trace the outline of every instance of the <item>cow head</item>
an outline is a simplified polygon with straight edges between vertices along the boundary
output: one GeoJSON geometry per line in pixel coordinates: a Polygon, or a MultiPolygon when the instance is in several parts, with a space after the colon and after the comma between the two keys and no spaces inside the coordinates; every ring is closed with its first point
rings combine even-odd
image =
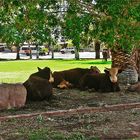
{"type": "Polygon", "coordinates": [[[38,67],[38,72],[40,76],[41,77],[46,79],[49,80],[50,83],[54,82],[54,77],[53,79],[52,73],[49,67],[46,67],[42,69],[38,67]]]}
{"type": "Polygon", "coordinates": [[[95,66],[91,66],[90,69],[90,73],[93,74],[98,74],[102,72],[95,66]]]}
{"type": "Polygon", "coordinates": [[[117,67],[115,68],[109,68],[111,69],[107,68],[105,69],[104,72],[109,75],[110,79],[112,83],[116,83],[118,80],[117,76],[118,74],[119,73],[123,71],[119,68],[117,67]]]}

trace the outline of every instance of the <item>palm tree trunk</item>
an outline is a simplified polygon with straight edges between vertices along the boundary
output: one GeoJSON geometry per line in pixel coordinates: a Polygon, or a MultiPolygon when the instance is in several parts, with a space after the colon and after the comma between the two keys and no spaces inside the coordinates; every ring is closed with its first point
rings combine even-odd
{"type": "Polygon", "coordinates": [[[125,84],[133,84],[137,82],[138,80],[138,75],[136,62],[134,58],[134,53],[128,54],[125,52],[121,50],[116,50],[118,51],[111,51],[112,59],[112,67],[118,67],[123,70],[122,73],[119,74],[118,77],[120,83],[125,84]]]}
{"type": "Polygon", "coordinates": [[[140,82],[140,49],[139,47],[138,52],[137,64],[138,70],[139,80],[140,82]]]}
{"type": "Polygon", "coordinates": [[[133,58],[136,63],[138,75],[139,77],[139,81],[140,79],[140,48],[137,48],[133,50],[133,58]]]}

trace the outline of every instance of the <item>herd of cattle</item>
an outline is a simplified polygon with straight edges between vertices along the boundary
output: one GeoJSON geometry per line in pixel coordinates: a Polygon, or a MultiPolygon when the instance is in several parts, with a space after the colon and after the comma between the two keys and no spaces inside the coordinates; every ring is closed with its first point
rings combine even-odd
{"type": "MultiPolygon", "coordinates": [[[[121,72],[122,71],[118,68],[105,69],[103,74],[101,73],[99,69],[95,66],[91,66],[90,68],[77,68],[61,71],[54,71],[53,74],[51,70],[48,66],[42,69],[38,67],[38,71],[35,73],[31,74],[27,80],[22,84],[4,84],[4,83],[0,85],[0,110],[3,109],[8,109],[14,107],[21,107],[25,105],[26,101],[30,100],[35,101],[50,100],[53,96],[53,88],[67,89],[72,88],[77,88],[80,90],[86,90],[91,89],[98,92],[115,92],[120,91],[120,88],[118,83],[117,74],[121,72]]],[[[138,85],[138,88],[140,88],[140,85],[138,85]]]]}

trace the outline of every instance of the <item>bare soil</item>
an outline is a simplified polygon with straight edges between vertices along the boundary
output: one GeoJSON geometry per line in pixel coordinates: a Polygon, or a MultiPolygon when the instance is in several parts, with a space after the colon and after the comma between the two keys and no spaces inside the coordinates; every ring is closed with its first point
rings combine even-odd
{"type": "MultiPolygon", "coordinates": [[[[105,139],[107,140],[112,139],[112,140],[117,139],[127,139],[136,138],[140,139],[140,107],[134,107],[130,109],[94,112],[86,112],[73,114],[69,115],[65,114],[64,115],[48,116],[37,115],[29,118],[23,117],[25,118],[16,118],[18,119],[13,118],[6,120],[0,120],[0,140],[6,140],[21,139],[25,140],[28,139],[29,132],[36,130],[42,130],[49,129],[49,132],[54,131],[59,132],[67,136],[73,133],[79,133],[85,136],[86,140],[94,138],[105,139]]],[[[5,117],[11,115],[38,113],[50,111],[77,109],[90,107],[94,107],[98,109],[100,107],[105,107],[111,105],[125,104],[134,103],[140,103],[140,93],[125,91],[126,87],[120,87],[123,89],[119,92],[111,93],[103,93],[88,91],[81,91],[77,89],[68,89],[62,90],[58,89],[54,89],[54,94],[56,98],[50,101],[32,102],[27,102],[24,108],[8,110],[4,110],[0,112],[0,117],[5,117]]],[[[54,140],[56,139],[48,137],[48,140],[54,140]]],[[[77,140],[84,140],[82,139],[74,139],[77,140]]]]}

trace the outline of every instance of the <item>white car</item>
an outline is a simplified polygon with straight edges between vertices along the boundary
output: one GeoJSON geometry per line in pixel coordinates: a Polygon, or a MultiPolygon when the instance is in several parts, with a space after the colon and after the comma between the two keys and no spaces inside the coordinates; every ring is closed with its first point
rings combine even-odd
{"type": "Polygon", "coordinates": [[[59,51],[63,54],[67,53],[71,53],[74,54],[75,53],[75,49],[73,47],[67,48],[69,47],[65,48],[64,48],[59,51]]]}

